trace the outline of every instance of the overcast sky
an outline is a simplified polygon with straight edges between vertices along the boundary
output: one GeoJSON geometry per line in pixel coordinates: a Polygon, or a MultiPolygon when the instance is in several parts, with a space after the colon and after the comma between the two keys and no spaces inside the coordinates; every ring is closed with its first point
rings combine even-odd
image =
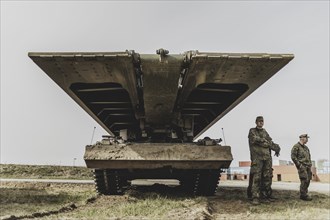
{"type": "Polygon", "coordinates": [[[308,133],[311,137],[308,144],[313,160],[329,159],[329,1],[275,1],[271,2],[259,1],[162,2],[158,1],[153,2],[61,1],[52,2],[34,1],[1,1],[1,163],[72,165],[75,157],[75,165],[84,165],[83,156],[85,145],[91,143],[93,127],[96,126],[94,142],[107,133],[34,63],[28,56],[28,52],[83,52],[96,51],[105,52],[133,50],[139,53],[153,53],[161,47],[167,49],[173,54],[182,53],[189,50],[196,50],[208,52],[277,53],[293,53],[296,57],[287,65],[208,130],[205,135],[215,138],[222,137],[222,128],[224,128],[226,144],[232,146],[235,166],[239,160],[249,160],[249,155],[247,135],[250,128],[255,126],[255,117],[262,114],[265,119],[265,127],[274,141],[283,148],[279,159],[290,159],[290,151],[301,133],[308,133]]]}

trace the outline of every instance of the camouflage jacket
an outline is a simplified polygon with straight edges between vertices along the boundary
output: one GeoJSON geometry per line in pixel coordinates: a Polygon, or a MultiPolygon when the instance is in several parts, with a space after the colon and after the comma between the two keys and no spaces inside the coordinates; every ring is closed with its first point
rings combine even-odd
{"type": "Polygon", "coordinates": [[[260,160],[266,160],[271,159],[271,150],[270,150],[274,143],[272,142],[272,138],[270,137],[268,133],[265,129],[251,128],[248,135],[249,141],[250,153],[251,161],[260,160]]]}
{"type": "Polygon", "coordinates": [[[311,158],[309,149],[308,148],[306,145],[301,145],[299,142],[293,146],[291,152],[291,158],[292,160],[295,164],[298,169],[302,165],[310,167],[312,166],[311,158]]]}

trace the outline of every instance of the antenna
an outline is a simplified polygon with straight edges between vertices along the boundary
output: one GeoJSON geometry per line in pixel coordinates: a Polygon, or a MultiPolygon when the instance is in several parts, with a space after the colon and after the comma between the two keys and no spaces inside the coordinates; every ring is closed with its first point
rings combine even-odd
{"type": "Polygon", "coordinates": [[[224,131],[223,127],[222,130],[225,146],[226,145],[226,141],[224,131]]]}
{"type": "Polygon", "coordinates": [[[92,145],[94,135],[96,127],[94,125],[94,127],[93,131],[90,145],[92,145]]]}

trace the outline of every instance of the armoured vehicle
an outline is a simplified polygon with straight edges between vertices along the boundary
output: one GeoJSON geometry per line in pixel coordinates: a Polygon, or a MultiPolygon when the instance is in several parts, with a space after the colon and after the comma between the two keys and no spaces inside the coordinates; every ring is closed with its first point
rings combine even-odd
{"type": "Polygon", "coordinates": [[[102,194],[121,194],[129,185],[131,180],[145,178],[178,179],[182,189],[197,195],[213,195],[217,187],[221,170],[229,167],[233,158],[230,146],[219,145],[218,141],[207,138],[197,142],[193,141],[294,58],[292,54],[240,53],[217,53],[190,51],[179,54],[170,54],[166,49],[158,49],[155,54],[139,54],[134,51],[116,52],[62,53],[29,53],[29,57],[78,104],[106,130],[109,134],[95,144],[87,145],[84,157],[87,167],[94,169],[95,180],[97,191],[102,194]]]}

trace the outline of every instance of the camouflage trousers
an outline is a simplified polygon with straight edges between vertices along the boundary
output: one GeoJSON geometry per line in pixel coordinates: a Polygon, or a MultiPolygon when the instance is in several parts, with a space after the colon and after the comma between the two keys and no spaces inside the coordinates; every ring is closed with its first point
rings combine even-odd
{"type": "Polygon", "coordinates": [[[300,185],[300,196],[302,197],[306,197],[308,192],[308,188],[310,184],[310,182],[312,178],[312,174],[311,169],[310,167],[302,166],[298,169],[298,172],[301,184],[300,185]]]}
{"type": "Polygon", "coordinates": [[[252,161],[251,165],[249,181],[249,185],[247,189],[247,194],[248,198],[252,198],[269,197],[272,195],[272,189],[271,189],[273,173],[272,163],[272,159],[268,159],[270,160],[260,160],[252,161]]]}

